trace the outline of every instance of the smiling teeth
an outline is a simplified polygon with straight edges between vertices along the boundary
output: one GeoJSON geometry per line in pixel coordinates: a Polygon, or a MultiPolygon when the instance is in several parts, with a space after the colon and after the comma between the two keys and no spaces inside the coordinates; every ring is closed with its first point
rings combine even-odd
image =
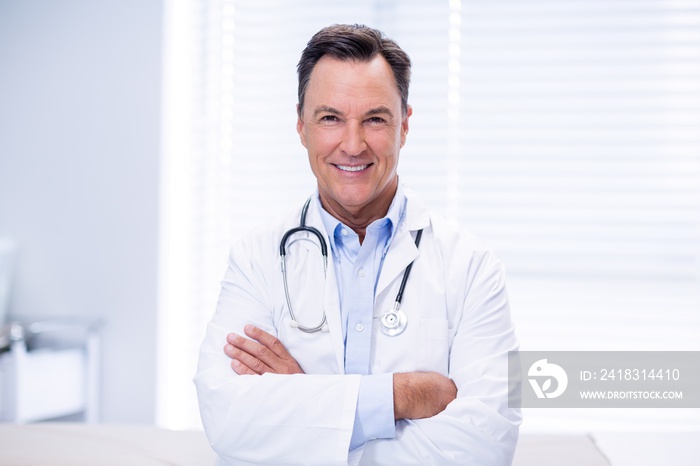
{"type": "Polygon", "coordinates": [[[338,168],[344,171],[353,172],[355,172],[363,170],[369,166],[366,163],[365,165],[357,166],[354,167],[337,165],[338,168]]]}

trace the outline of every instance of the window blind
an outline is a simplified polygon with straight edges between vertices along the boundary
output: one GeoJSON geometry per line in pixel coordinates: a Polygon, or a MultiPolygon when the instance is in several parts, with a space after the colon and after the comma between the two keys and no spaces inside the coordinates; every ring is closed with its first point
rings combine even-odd
{"type": "MultiPolygon", "coordinates": [[[[508,271],[512,310],[523,350],[699,350],[700,318],[700,0],[594,0],[332,1],[172,0],[167,2],[164,100],[160,423],[172,427],[189,427],[198,423],[191,378],[205,323],[213,313],[230,241],[273,215],[300,205],[316,186],[296,132],[296,62],[311,34],[331,23],[364,23],[383,30],[408,52],[414,64],[409,103],[415,108],[399,169],[401,180],[423,197],[429,205],[486,240],[500,256],[508,271]]],[[[601,424],[629,427],[653,416],[657,427],[697,424],[698,411],[606,412],[528,413],[532,425],[571,425],[574,418],[582,429],[601,424]]]]}

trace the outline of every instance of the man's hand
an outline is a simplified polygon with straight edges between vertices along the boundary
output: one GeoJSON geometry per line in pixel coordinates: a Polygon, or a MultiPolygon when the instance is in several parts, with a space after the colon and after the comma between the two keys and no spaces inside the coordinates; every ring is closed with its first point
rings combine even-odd
{"type": "Polygon", "coordinates": [[[227,344],[224,348],[225,354],[232,359],[231,366],[234,371],[240,375],[248,374],[259,375],[266,373],[287,374],[304,373],[297,362],[290,354],[278,338],[252,325],[246,325],[244,331],[248,338],[232,333],[227,336],[227,344]]]}
{"type": "Polygon", "coordinates": [[[395,420],[406,419],[418,419],[431,417],[443,411],[449,403],[455,399],[457,394],[457,389],[453,381],[439,373],[431,372],[409,372],[407,373],[394,373],[393,379],[394,395],[394,408],[395,420]]]}

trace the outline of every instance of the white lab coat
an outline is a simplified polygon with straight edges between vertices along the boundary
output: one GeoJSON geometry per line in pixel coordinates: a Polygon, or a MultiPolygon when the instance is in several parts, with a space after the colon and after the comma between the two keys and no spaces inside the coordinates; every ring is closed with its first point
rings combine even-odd
{"type": "MultiPolygon", "coordinates": [[[[507,352],[518,348],[511,322],[502,266],[490,251],[476,238],[452,229],[443,219],[430,213],[407,189],[407,210],[386,257],[377,288],[372,329],[372,344],[370,365],[372,373],[391,373],[405,371],[435,371],[449,376],[458,388],[458,396],[443,412],[429,419],[397,421],[395,438],[374,440],[348,454],[361,375],[344,375],[344,350],[336,280],[331,251],[325,279],[319,248],[309,241],[295,241],[288,247],[287,262],[291,301],[298,320],[305,326],[317,326],[325,309],[330,332],[307,334],[291,327],[280,269],[279,243],[284,232],[299,225],[299,210],[283,221],[246,237],[233,246],[215,314],[208,326],[195,378],[203,424],[210,443],[219,456],[218,464],[387,465],[472,465],[495,466],[510,464],[518,435],[519,411],[508,407],[507,352]],[[222,352],[228,332],[244,335],[243,326],[250,323],[278,336],[307,374],[287,375],[238,376],[230,367],[230,359],[222,352]],[[403,298],[402,309],[409,318],[405,332],[393,338],[385,335],[378,329],[378,316],[392,307],[406,266],[415,261],[403,298]],[[413,239],[418,229],[425,230],[418,250],[413,239]]],[[[307,222],[327,236],[315,201],[311,203],[307,222]]],[[[347,331],[358,331],[351,322],[347,331]]]]}

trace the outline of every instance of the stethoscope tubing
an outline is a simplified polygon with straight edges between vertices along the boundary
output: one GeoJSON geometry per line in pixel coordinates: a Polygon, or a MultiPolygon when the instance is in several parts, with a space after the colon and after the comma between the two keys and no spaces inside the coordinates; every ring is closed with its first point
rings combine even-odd
{"type": "MultiPolygon", "coordinates": [[[[281,269],[286,300],[291,319],[291,326],[296,328],[305,333],[315,333],[321,331],[328,331],[327,320],[325,310],[321,321],[317,326],[307,327],[300,324],[295,317],[289,292],[286,269],[286,249],[289,238],[298,233],[305,232],[312,234],[318,239],[324,264],[324,277],[327,271],[328,244],[323,235],[318,229],[306,225],[306,218],[312,197],[309,197],[303,206],[300,218],[300,225],[285,232],[280,242],[281,269]]],[[[395,336],[403,332],[407,324],[407,318],[400,308],[407,281],[414,263],[412,261],[406,268],[392,309],[384,313],[380,319],[380,328],[385,335],[395,336]],[[396,324],[388,329],[384,324],[390,314],[397,318],[396,324]]],[[[415,243],[417,249],[420,244],[423,231],[421,228],[416,234],[415,243]]]]}

